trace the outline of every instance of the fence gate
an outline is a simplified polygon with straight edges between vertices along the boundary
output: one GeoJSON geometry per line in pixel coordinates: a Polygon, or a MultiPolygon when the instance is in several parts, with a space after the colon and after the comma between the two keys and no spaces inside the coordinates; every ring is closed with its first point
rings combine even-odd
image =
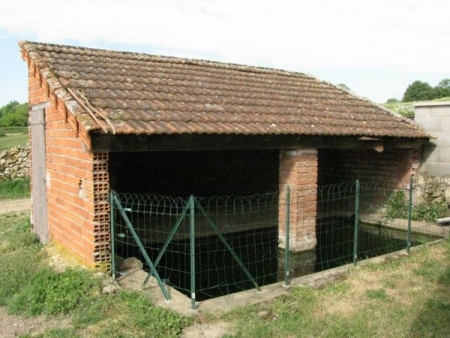
{"type": "MultiPolygon", "coordinates": [[[[245,197],[177,198],[164,196],[129,194],[121,194],[111,192],[112,218],[113,257],[138,257],[144,261],[148,276],[144,283],[153,275],[166,299],[170,299],[164,284],[168,284],[191,297],[191,305],[194,309],[196,300],[201,300],[252,288],[259,290],[261,285],[272,283],[277,281],[278,223],[278,195],[274,193],[245,197]]],[[[113,259],[113,270],[116,271],[116,265],[113,259]]]]}

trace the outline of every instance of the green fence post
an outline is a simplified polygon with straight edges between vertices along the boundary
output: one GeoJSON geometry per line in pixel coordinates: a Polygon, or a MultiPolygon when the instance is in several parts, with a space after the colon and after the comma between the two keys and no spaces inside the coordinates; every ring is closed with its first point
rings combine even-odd
{"type": "Polygon", "coordinates": [[[354,237],[353,258],[353,263],[356,267],[357,264],[358,254],[358,236],[359,230],[358,232],[359,223],[360,201],[360,181],[356,179],[355,196],[355,211],[354,216],[355,214],[354,227],[354,237]]]}
{"type": "Polygon", "coordinates": [[[126,223],[127,227],[135,241],[140,251],[154,276],[157,281],[160,288],[166,300],[170,300],[170,296],[167,291],[165,286],[162,282],[157,271],[144,247],[129,218],[126,214],[125,210],[121,204],[119,198],[114,193],[112,200],[114,201],[115,205],[126,223]]]}
{"type": "Polygon", "coordinates": [[[111,243],[111,272],[113,280],[115,280],[116,269],[115,254],[115,227],[114,208],[114,204],[113,197],[114,191],[111,190],[110,195],[110,202],[109,200],[110,206],[110,223],[111,243]]]}
{"type": "Polygon", "coordinates": [[[290,244],[290,188],[288,185],[286,188],[286,205],[285,210],[286,214],[285,235],[285,253],[284,258],[285,262],[284,267],[285,265],[285,286],[289,286],[290,285],[289,274],[289,266],[290,244]]]}
{"type": "Polygon", "coordinates": [[[189,201],[190,201],[190,263],[191,285],[191,309],[194,310],[196,309],[196,302],[195,297],[196,299],[195,291],[196,293],[195,284],[195,209],[194,198],[191,194],[189,201]]]}
{"type": "Polygon", "coordinates": [[[408,220],[407,237],[406,250],[408,254],[410,253],[411,239],[411,224],[412,212],[412,208],[413,202],[412,204],[413,194],[413,176],[410,177],[409,189],[409,193],[408,210],[408,220]]]}

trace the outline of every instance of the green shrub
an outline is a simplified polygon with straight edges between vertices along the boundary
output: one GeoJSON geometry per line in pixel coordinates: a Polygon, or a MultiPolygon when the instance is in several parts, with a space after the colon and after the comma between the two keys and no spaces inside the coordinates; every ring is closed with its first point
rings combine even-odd
{"type": "Polygon", "coordinates": [[[412,213],[412,219],[421,221],[434,222],[439,218],[447,216],[449,209],[446,202],[440,203],[433,203],[421,205],[413,208],[412,213]]]}
{"type": "Polygon", "coordinates": [[[407,213],[408,209],[407,200],[404,192],[399,190],[392,193],[389,198],[387,204],[386,216],[391,219],[396,218],[403,218],[407,217],[407,213]]]}
{"type": "MultiPolygon", "coordinates": [[[[439,218],[447,216],[449,212],[449,209],[446,202],[440,203],[429,203],[418,206],[413,206],[412,211],[411,219],[418,221],[435,222],[439,218]]],[[[386,214],[387,218],[391,219],[398,218],[408,218],[408,200],[404,192],[399,190],[392,193],[389,198],[387,203],[386,214]]]]}

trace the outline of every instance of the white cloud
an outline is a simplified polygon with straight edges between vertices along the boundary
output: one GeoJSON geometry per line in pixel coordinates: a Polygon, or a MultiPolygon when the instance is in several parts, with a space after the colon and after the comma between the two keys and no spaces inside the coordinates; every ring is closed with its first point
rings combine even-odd
{"type": "Polygon", "coordinates": [[[114,43],[148,45],[164,50],[176,50],[198,56],[212,54],[233,62],[264,64],[292,69],[310,69],[324,67],[370,68],[386,67],[417,71],[448,69],[450,28],[447,23],[450,4],[447,0],[424,1],[420,0],[397,1],[381,0],[335,0],[283,1],[279,0],[253,1],[238,0],[216,1],[200,0],[194,1],[94,0],[61,1],[57,0],[3,0],[0,4],[0,29],[15,34],[34,37],[38,40],[48,42],[79,41],[88,45],[102,40],[114,43]]]}
{"type": "Polygon", "coordinates": [[[450,71],[450,27],[447,16],[450,11],[450,2],[446,0],[300,0],[195,0],[82,0],[72,1],[50,0],[1,0],[0,5],[0,38],[6,34],[13,34],[19,38],[48,42],[77,44],[96,47],[112,45],[130,45],[129,50],[143,50],[151,52],[189,57],[208,58],[224,61],[267,66],[314,73],[318,70],[329,69],[387,69],[414,73],[427,72],[442,73],[444,79],[450,71]]]}

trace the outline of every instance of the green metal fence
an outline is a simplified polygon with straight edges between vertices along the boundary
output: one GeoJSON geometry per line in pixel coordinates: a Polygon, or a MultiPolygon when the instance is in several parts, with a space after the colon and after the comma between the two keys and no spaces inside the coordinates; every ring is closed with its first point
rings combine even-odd
{"type": "Polygon", "coordinates": [[[391,182],[353,182],[323,186],[310,191],[294,190],[249,196],[200,197],[176,198],[165,196],[111,193],[111,204],[113,263],[113,274],[118,275],[115,259],[137,257],[144,262],[144,268],[148,273],[147,283],[150,277],[155,279],[167,300],[171,297],[164,285],[170,285],[191,298],[191,305],[194,309],[197,301],[253,288],[259,290],[264,285],[284,280],[286,284],[294,277],[328,269],[350,263],[357,264],[360,260],[404,249],[409,250],[412,246],[448,236],[448,227],[437,226],[434,222],[413,221],[412,179],[410,185],[402,189],[395,188],[391,182]]]}
{"type": "MultiPolygon", "coordinates": [[[[191,298],[193,309],[196,301],[253,288],[260,289],[261,285],[277,282],[278,218],[278,193],[273,193],[243,197],[239,196],[201,198],[191,196],[187,198],[173,198],[165,196],[126,194],[111,193],[113,227],[114,257],[137,257],[145,262],[145,268],[157,281],[163,294],[169,299],[164,284],[170,285],[191,298]]],[[[116,272],[116,263],[112,268],[116,272]]]]}
{"type": "Polygon", "coordinates": [[[297,196],[289,190],[280,195],[280,204],[286,204],[290,210],[290,223],[286,228],[284,236],[288,242],[287,246],[284,271],[286,285],[290,278],[325,270],[351,263],[356,264],[361,260],[405,249],[409,252],[410,247],[449,236],[449,227],[436,225],[433,221],[414,220],[414,205],[412,189],[413,183],[412,178],[410,184],[403,188],[396,188],[394,182],[352,182],[321,186],[317,190],[316,214],[314,228],[308,227],[304,218],[307,213],[302,212],[305,210],[304,193],[297,196]],[[308,239],[313,241],[309,247],[301,244],[308,243],[308,239]]]}

